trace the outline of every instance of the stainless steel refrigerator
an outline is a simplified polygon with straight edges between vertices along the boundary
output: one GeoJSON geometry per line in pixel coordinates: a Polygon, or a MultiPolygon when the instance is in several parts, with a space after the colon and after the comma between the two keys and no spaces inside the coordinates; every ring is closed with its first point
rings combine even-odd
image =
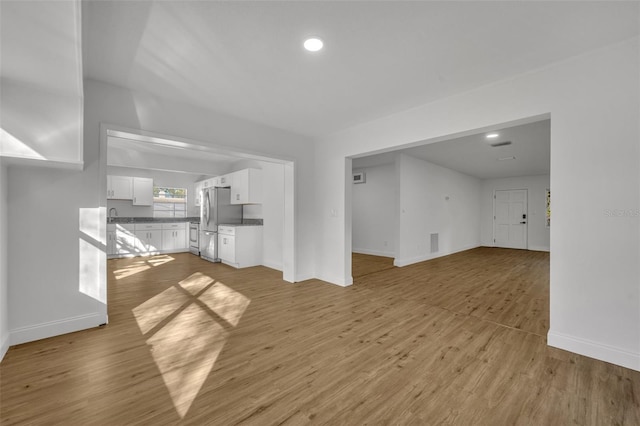
{"type": "Polygon", "coordinates": [[[234,205],[230,204],[230,188],[203,188],[202,193],[200,231],[200,256],[205,259],[214,262],[219,262],[218,251],[218,224],[238,224],[242,223],[242,205],[234,205]]]}

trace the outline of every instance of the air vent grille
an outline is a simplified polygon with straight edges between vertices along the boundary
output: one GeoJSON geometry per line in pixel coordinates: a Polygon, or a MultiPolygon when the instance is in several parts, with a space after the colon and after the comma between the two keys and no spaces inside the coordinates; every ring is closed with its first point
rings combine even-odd
{"type": "Polygon", "coordinates": [[[496,142],[489,145],[492,147],[498,147],[511,145],[513,143],[510,141],[505,141],[501,142],[496,142]]]}
{"type": "Polygon", "coordinates": [[[439,234],[437,233],[433,233],[431,234],[430,235],[430,253],[437,253],[439,250],[439,234]]]}

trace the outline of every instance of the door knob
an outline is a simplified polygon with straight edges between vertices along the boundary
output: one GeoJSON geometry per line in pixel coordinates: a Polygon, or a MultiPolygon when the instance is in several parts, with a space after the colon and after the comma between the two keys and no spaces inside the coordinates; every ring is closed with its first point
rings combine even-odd
{"type": "Polygon", "coordinates": [[[525,221],[523,221],[519,223],[523,224],[527,224],[526,223],[525,221]]]}

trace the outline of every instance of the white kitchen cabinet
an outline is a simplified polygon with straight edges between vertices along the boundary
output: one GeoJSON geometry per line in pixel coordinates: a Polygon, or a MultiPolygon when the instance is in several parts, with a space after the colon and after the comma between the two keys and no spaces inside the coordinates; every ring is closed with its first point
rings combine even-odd
{"type": "Polygon", "coordinates": [[[133,178],[126,176],[121,176],[107,175],[107,199],[133,200],[133,178]]]}
{"type": "Polygon", "coordinates": [[[228,187],[232,186],[233,182],[233,173],[232,173],[220,176],[217,177],[216,186],[219,187],[228,187]]]}
{"type": "Polygon", "coordinates": [[[107,256],[112,256],[116,254],[116,239],[117,241],[116,232],[116,225],[107,225],[107,256]]]}
{"type": "Polygon", "coordinates": [[[147,178],[133,177],[133,205],[144,206],[149,206],[153,205],[153,179],[147,178]]]}
{"type": "Polygon", "coordinates": [[[136,236],[135,247],[136,253],[141,255],[148,254],[158,254],[162,248],[162,224],[154,223],[147,224],[135,224],[135,238],[136,236]]]}
{"type": "Polygon", "coordinates": [[[162,223],[162,252],[179,252],[188,251],[189,247],[189,244],[187,236],[187,231],[188,223],[184,222],[179,222],[175,223],[162,223]]]}
{"type": "Polygon", "coordinates": [[[231,190],[231,204],[258,204],[262,203],[262,171],[258,169],[249,168],[232,173],[231,190]]]}
{"type": "Polygon", "coordinates": [[[262,226],[234,226],[222,225],[218,227],[218,256],[222,262],[236,268],[240,268],[261,265],[263,256],[262,247],[263,230],[262,226]]]}
{"type": "Polygon", "coordinates": [[[107,227],[107,255],[111,257],[124,257],[128,255],[135,255],[136,251],[136,242],[135,229],[133,224],[109,224],[107,227]]]}

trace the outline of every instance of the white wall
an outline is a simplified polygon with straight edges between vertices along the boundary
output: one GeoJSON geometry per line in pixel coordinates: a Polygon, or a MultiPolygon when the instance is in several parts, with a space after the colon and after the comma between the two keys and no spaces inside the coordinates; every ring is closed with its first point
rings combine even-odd
{"type": "Polygon", "coordinates": [[[0,135],[0,153],[6,156],[36,160],[41,160],[78,165],[82,165],[82,98],[77,96],[55,93],[39,89],[27,84],[21,84],[2,78],[0,82],[0,91],[2,95],[2,101],[0,105],[0,115],[2,119],[2,132],[8,132],[0,135]]]}
{"type": "Polygon", "coordinates": [[[81,172],[40,168],[11,166],[8,173],[8,220],[11,225],[8,234],[8,262],[10,266],[8,273],[9,326],[12,345],[99,325],[106,320],[105,290],[106,192],[106,175],[100,175],[100,166],[106,171],[106,154],[100,152],[100,122],[223,145],[264,155],[281,156],[296,162],[296,278],[303,279],[313,276],[313,225],[306,218],[313,214],[313,167],[311,143],[303,137],[201,109],[136,93],[104,83],[85,81],[84,168],[81,172]]]}
{"type": "Polygon", "coordinates": [[[1,156],[0,159],[0,361],[2,360],[9,346],[9,317],[8,311],[9,307],[8,298],[7,251],[7,234],[8,224],[7,220],[8,190],[7,180],[8,176],[7,169],[1,156]]]}
{"type": "Polygon", "coordinates": [[[318,276],[342,286],[350,282],[351,220],[351,189],[347,185],[351,178],[351,160],[345,158],[436,139],[538,116],[551,116],[551,188],[553,196],[553,224],[551,228],[550,327],[548,342],[554,346],[640,370],[640,253],[638,217],[631,214],[613,217],[605,213],[607,209],[632,210],[639,208],[640,194],[639,105],[640,89],[639,44],[637,37],[550,66],[345,130],[316,143],[316,173],[323,178],[316,183],[318,241],[318,276]]]}
{"type": "Polygon", "coordinates": [[[546,228],[546,191],[550,186],[550,175],[541,175],[539,176],[529,176],[500,179],[487,179],[482,181],[481,198],[481,245],[486,246],[494,246],[493,239],[493,200],[494,190],[527,189],[528,198],[527,227],[527,246],[528,250],[545,251],[550,251],[550,228],[546,228]]]}
{"type": "Polygon", "coordinates": [[[402,266],[480,246],[480,219],[478,213],[480,209],[480,180],[411,156],[400,154],[398,158],[400,175],[399,227],[397,253],[394,265],[402,266]],[[438,233],[439,249],[435,254],[430,252],[430,234],[438,233]]]}
{"type": "Polygon", "coordinates": [[[284,219],[285,192],[284,173],[284,168],[282,164],[264,161],[248,160],[242,160],[233,164],[229,172],[250,168],[256,168],[262,170],[262,204],[243,206],[243,218],[248,219],[263,219],[263,265],[278,270],[283,270],[284,219]]]}
{"type": "Polygon", "coordinates": [[[313,144],[308,138],[276,129],[195,107],[146,95],[88,79],[85,83],[85,95],[86,103],[85,138],[89,138],[97,144],[98,134],[97,128],[100,122],[113,124],[131,129],[139,129],[168,136],[175,136],[214,145],[218,148],[224,149],[228,148],[231,153],[241,152],[294,161],[295,165],[295,237],[295,280],[299,281],[313,277],[315,270],[315,229],[312,219],[314,211],[314,177],[313,144]]]}
{"type": "MultiPolygon", "coordinates": [[[[191,217],[198,217],[200,214],[199,207],[195,206],[195,191],[194,186],[196,181],[207,178],[200,175],[165,171],[109,166],[106,172],[110,175],[152,178],[154,182],[154,186],[162,186],[187,189],[187,215],[191,217]]],[[[134,206],[131,200],[107,200],[107,213],[112,206],[116,208],[119,217],[153,217],[153,206],[134,206]]]]}
{"type": "Polygon", "coordinates": [[[397,190],[399,185],[394,163],[380,165],[371,167],[354,169],[353,172],[364,172],[366,176],[365,183],[352,185],[353,235],[352,252],[382,256],[394,257],[396,244],[396,219],[398,208],[398,194],[397,190]]]}
{"type": "MultiPolygon", "coordinates": [[[[83,172],[59,170],[36,167],[10,167],[8,193],[9,198],[8,215],[10,225],[8,239],[9,286],[8,293],[10,306],[9,319],[12,345],[99,325],[105,322],[105,306],[99,295],[104,291],[104,283],[97,278],[102,265],[96,256],[104,247],[104,239],[100,240],[99,227],[102,222],[98,205],[98,184],[97,165],[94,160],[83,172]],[[93,275],[87,282],[82,281],[81,276],[93,275]],[[85,266],[91,269],[83,275],[85,266]],[[84,288],[85,284],[93,287],[84,288]]],[[[97,154],[97,147],[85,148],[85,153],[97,154]]]]}

